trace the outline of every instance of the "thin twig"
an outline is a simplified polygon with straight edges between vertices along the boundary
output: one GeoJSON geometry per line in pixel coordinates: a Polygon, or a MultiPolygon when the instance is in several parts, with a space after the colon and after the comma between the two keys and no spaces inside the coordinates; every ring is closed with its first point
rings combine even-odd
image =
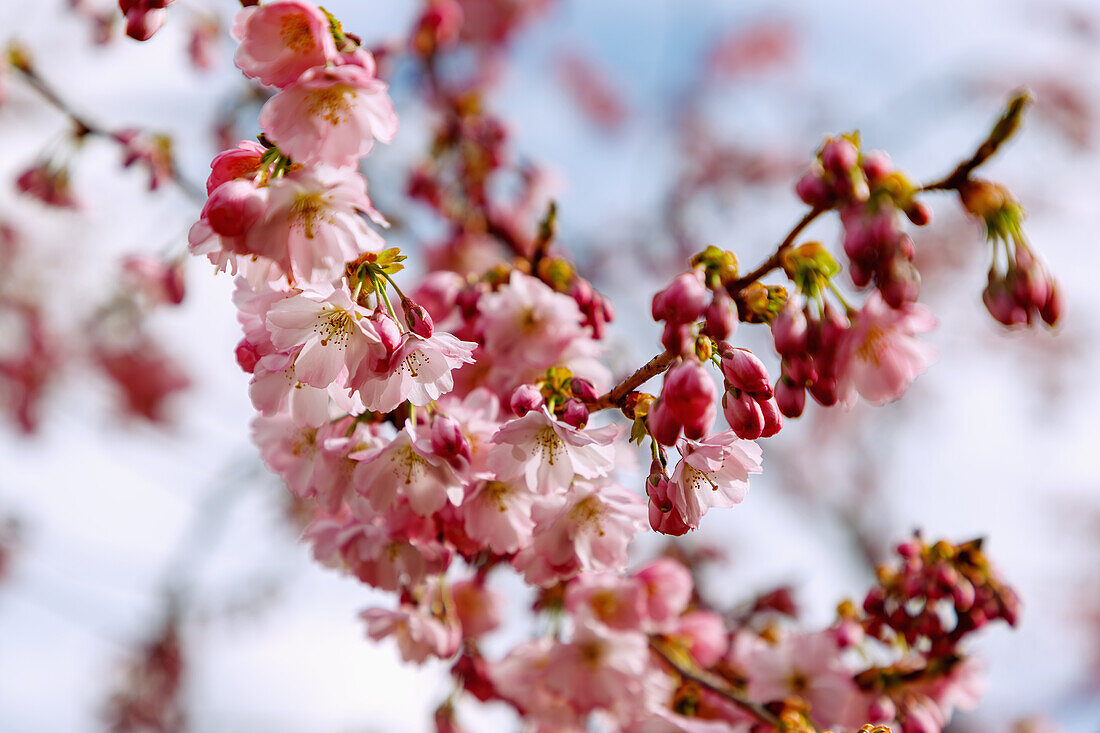
{"type": "Polygon", "coordinates": [[[666,643],[656,637],[650,637],[650,648],[660,656],[683,677],[691,680],[728,700],[761,722],[777,728],[781,720],[763,706],[741,697],[725,680],[704,670],[692,669],[678,661],[676,656],[666,643]]]}

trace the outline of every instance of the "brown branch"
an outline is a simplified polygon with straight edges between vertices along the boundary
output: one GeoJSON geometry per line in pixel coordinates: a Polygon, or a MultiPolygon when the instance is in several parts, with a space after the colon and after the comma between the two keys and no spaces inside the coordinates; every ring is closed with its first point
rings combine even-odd
{"type": "Polygon", "coordinates": [[[761,705],[748,700],[742,697],[722,678],[703,670],[691,669],[677,660],[676,656],[666,643],[655,637],[650,637],[650,648],[661,657],[683,677],[692,681],[721,696],[752,716],[760,722],[777,728],[780,723],[779,718],[761,705]]]}
{"type": "Polygon", "coordinates": [[[634,390],[653,377],[664,372],[676,358],[676,354],[666,351],[652,358],[652,359],[589,406],[589,411],[593,412],[614,407],[621,408],[624,399],[634,390]]]}
{"type": "Polygon", "coordinates": [[[1019,128],[1023,113],[1033,99],[1027,90],[1021,90],[1010,99],[1003,113],[988,135],[971,157],[961,163],[949,174],[943,178],[920,187],[921,191],[956,190],[968,180],[972,172],[992,157],[999,149],[1019,128]]]}
{"type": "Polygon", "coordinates": [[[793,245],[794,241],[804,229],[826,210],[821,208],[811,208],[790,231],[773,254],[756,268],[728,285],[727,290],[732,297],[736,297],[744,288],[781,266],[782,258],[788,249],[793,245]]]}
{"type": "MultiPolygon", "coordinates": [[[[74,128],[73,135],[78,139],[91,135],[110,140],[116,144],[125,145],[111,132],[76,112],[34,69],[25,53],[18,49],[11,49],[9,53],[9,60],[29,86],[54,108],[70,120],[74,128]]],[[[182,176],[173,160],[168,178],[187,196],[200,203],[206,201],[205,188],[189,180],[182,176]]]]}

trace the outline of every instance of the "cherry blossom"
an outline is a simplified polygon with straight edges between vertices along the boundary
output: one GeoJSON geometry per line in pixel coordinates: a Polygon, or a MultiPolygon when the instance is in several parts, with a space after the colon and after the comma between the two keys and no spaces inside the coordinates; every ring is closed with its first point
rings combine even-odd
{"type": "Polygon", "coordinates": [[[494,436],[493,441],[496,445],[489,457],[490,465],[501,479],[522,479],[529,490],[545,494],[558,493],[568,488],[575,476],[591,479],[607,475],[613,465],[613,450],[610,445],[619,431],[613,426],[580,430],[554,419],[546,410],[531,410],[522,417],[506,423],[494,436]]]}
{"type": "Polygon", "coordinates": [[[669,495],[673,504],[688,526],[696,528],[708,508],[725,508],[741,502],[749,489],[748,475],[762,473],[761,458],[762,451],[755,443],[738,439],[732,430],[709,436],[699,441],[681,439],[676,445],[682,457],[677,465],[669,483],[669,495]]]}
{"type": "Polygon", "coordinates": [[[336,47],[329,28],[329,22],[322,11],[312,3],[293,0],[284,0],[242,9],[235,18],[232,34],[240,43],[235,56],[235,63],[245,75],[268,85],[284,87],[292,83],[312,67],[322,66],[336,57],[336,47]]]}
{"type": "Polygon", "coordinates": [[[352,64],[328,68],[318,67],[308,70],[266,103],[260,114],[260,124],[280,149],[300,164],[325,164],[339,167],[353,165],[362,157],[370,153],[376,139],[389,144],[397,133],[397,117],[387,91],[388,86],[361,66],[352,64]]]}

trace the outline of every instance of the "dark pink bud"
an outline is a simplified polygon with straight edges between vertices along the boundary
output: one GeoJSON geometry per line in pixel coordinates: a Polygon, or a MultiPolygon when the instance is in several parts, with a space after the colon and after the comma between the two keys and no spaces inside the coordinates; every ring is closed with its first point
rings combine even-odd
{"type": "Polygon", "coordinates": [[[764,419],[764,426],[760,437],[765,438],[771,437],[778,433],[782,428],[783,424],[783,418],[774,399],[757,401],[764,419]]]}
{"type": "Polygon", "coordinates": [[[1018,305],[1002,279],[996,278],[994,273],[991,269],[989,282],[983,291],[982,299],[990,314],[998,321],[1006,326],[1016,326],[1027,322],[1028,318],[1027,311],[1018,305]]]}
{"type": "Polygon", "coordinates": [[[521,417],[531,411],[540,409],[544,405],[544,400],[539,388],[532,384],[523,384],[515,389],[510,400],[510,406],[514,414],[521,417]]]}
{"type": "Polygon", "coordinates": [[[264,214],[266,207],[266,195],[249,181],[242,179],[233,179],[222,184],[210,194],[201,214],[214,232],[222,236],[235,237],[244,236],[264,214]]]}
{"type": "Polygon", "coordinates": [[[661,473],[652,473],[646,481],[646,488],[649,499],[649,520],[654,531],[673,536],[681,536],[691,529],[674,505],[669,496],[668,478],[661,473]]]}
{"type": "Polygon", "coordinates": [[[570,294],[583,311],[593,302],[594,292],[590,284],[582,278],[578,277],[573,280],[570,289],[570,294]]]}
{"type": "Polygon", "coordinates": [[[875,723],[888,723],[896,720],[897,711],[896,706],[890,698],[884,695],[878,697],[869,707],[867,715],[868,720],[875,723]]]}
{"type": "Polygon", "coordinates": [[[798,418],[803,413],[805,405],[805,389],[800,385],[792,383],[785,379],[780,379],[775,386],[775,401],[781,413],[788,418],[798,418]]]}
{"type": "Polygon", "coordinates": [[[478,313],[478,304],[483,291],[477,287],[470,287],[460,292],[456,298],[456,304],[460,309],[464,317],[469,318],[476,317],[478,313]]]}
{"type": "Polygon", "coordinates": [[[652,315],[655,320],[681,324],[694,322],[700,317],[710,300],[710,293],[702,281],[700,274],[694,271],[679,275],[669,286],[655,295],[652,304],[652,315]]]}
{"type": "Polygon", "coordinates": [[[814,399],[822,405],[828,407],[836,404],[839,397],[839,383],[836,377],[828,377],[826,378],[820,378],[809,386],[809,390],[814,399]]]}
{"type": "Polygon", "coordinates": [[[800,178],[796,185],[796,193],[803,202],[810,206],[823,209],[829,205],[832,193],[827,185],[821,177],[813,171],[809,171],[800,178]]]}
{"type": "Polygon", "coordinates": [[[738,390],[734,392],[727,392],[723,397],[723,413],[730,427],[739,438],[746,440],[754,440],[761,437],[764,427],[764,416],[758,403],[746,392],[738,390]]]}
{"type": "Polygon", "coordinates": [[[870,282],[873,274],[871,270],[855,261],[851,261],[849,268],[849,274],[854,285],[861,288],[867,286],[870,282]]]}
{"type": "Polygon", "coordinates": [[[692,330],[690,324],[680,324],[672,322],[667,322],[663,330],[661,340],[662,346],[671,353],[679,355],[690,353],[693,349],[692,330]]]}
{"type": "Polygon", "coordinates": [[[675,416],[659,398],[651,407],[647,416],[647,422],[651,435],[659,444],[669,446],[673,445],[679,436],[682,426],[675,416]]]}
{"type": "Polygon", "coordinates": [[[584,403],[577,399],[568,399],[564,404],[562,410],[562,420],[573,427],[580,429],[586,426],[588,420],[589,412],[584,403]]]}
{"type": "Polygon", "coordinates": [[[919,296],[920,290],[920,276],[918,270],[908,261],[895,258],[889,268],[887,281],[880,286],[880,291],[884,301],[892,308],[900,308],[906,304],[915,302],[919,296]]]}
{"type": "Polygon", "coordinates": [[[705,334],[718,341],[728,340],[733,334],[738,323],[736,308],[733,301],[725,290],[720,289],[716,291],[712,300],[704,311],[705,324],[703,330],[705,334]]]}
{"type": "Polygon", "coordinates": [[[724,343],[719,348],[721,359],[721,368],[724,376],[734,387],[766,400],[771,397],[773,392],[767,370],[762,361],[754,354],[746,349],[732,347],[724,343]]]}
{"type": "Polygon", "coordinates": [[[828,171],[839,177],[847,176],[857,165],[859,154],[854,144],[845,138],[835,138],[826,142],[821,151],[821,164],[828,171]]]}
{"type": "Polygon", "coordinates": [[[717,386],[704,366],[693,358],[687,358],[675,365],[667,372],[661,395],[662,403],[673,415],[678,423],[683,426],[686,435],[694,439],[701,437],[710,429],[717,412],[715,406],[718,396],[717,386]]]}
{"type": "Polygon", "coordinates": [[[400,327],[391,317],[380,311],[376,311],[371,317],[371,323],[380,337],[382,346],[386,349],[388,356],[392,356],[403,344],[403,339],[400,327]]]}
{"type": "Polygon", "coordinates": [[[585,403],[590,403],[595,402],[600,398],[594,386],[589,380],[575,377],[570,380],[570,389],[574,397],[585,403]]]}
{"type": "Polygon", "coordinates": [[[253,373],[256,364],[262,356],[258,351],[255,345],[246,339],[242,339],[236,347],[235,352],[237,361],[242,370],[248,373],[253,373]]]}
{"type": "Polygon", "coordinates": [[[873,184],[889,175],[893,170],[893,165],[887,153],[876,150],[865,153],[862,158],[862,167],[865,175],[869,182],[873,184]]]}
{"type": "Polygon", "coordinates": [[[406,324],[413,333],[423,338],[431,338],[434,332],[434,324],[431,317],[423,307],[409,299],[406,298],[402,300],[401,306],[404,311],[406,324]]]}
{"type": "Polygon", "coordinates": [[[469,441],[456,421],[447,415],[437,415],[431,424],[431,443],[433,451],[441,457],[446,459],[461,458],[467,462],[471,461],[471,447],[469,441]]]}
{"type": "Polygon", "coordinates": [[[772,332],[776,350],[781,355],[786,356],[801,353],[806,349],[808,325],[804,312],[792,302],[782,310],[772,324],[772,332]]]}
{"type": "Polygon", "coordinates": [[[1040,311],[1040,315],[1042,319],[1047,325],[1052,326],[1056,325],[1062,309],[1062,298],[1060,289],[1055,281],[1051,279],[1048,296],[1046,300],[1042,305],[1040,311]]]}
{"type": "Polygon", "coordinates": [[[905,211],[906,215],[913,224],[917,226],[924,226],[930,223],[932,219],[932,210],[925,202],[915,201],[905,211]]]}

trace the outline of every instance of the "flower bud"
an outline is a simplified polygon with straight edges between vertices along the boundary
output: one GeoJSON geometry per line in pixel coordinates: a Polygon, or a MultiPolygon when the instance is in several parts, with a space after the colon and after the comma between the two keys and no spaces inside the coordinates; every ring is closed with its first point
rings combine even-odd
{"type": "Polygon", "coordinates": [[[646,482],[646,488],[649,499],[648,513],[651,526],[654,531],[672,536],[680,536],[686,533],[690,528],[669,497],[669,487],[667,477],[660,473],[650,474],[646,482]]]}
{"type": "Polygon", "coordinates": [[[855,145],[845,138],[834,138],[827,141],[824,145],[821,152],[821,164],[828,171],[839,177],[848,175],[857,165],[859,154],[855,145]]]}
{"type": "Polygon", "coordinates": [[[1060,289],[1055,281],[1051,279],[1048,295],[1046,300],[1042,305],[1040,311],[1040,315],[1043,321],[1049,326],[1055,326],[1060,316],[1062,308],[1062,298],[1060,289]]]}
{"type": "Polygon", "coordinates": [[[663,347],[672,354],[682,355],[689,352],[694,345],[694,341],[691,337],[692,331],[690,324],[680,324],[671,322],[666,323],[662,333],[661,342],[663,347]]]}
{"type": "Polygon", "coordinates": [[[236,347],[235,352],[237,361],[242,370],[248,373],[253,373],[256,365],[261,356],[256,347],[256,345],[246,339],[242,339],[236,347]]]}
{"type": "Polygon", "coordinates": [[[717,341],[723,341],[729,339],[733,334],[738,323],[736,310],[733,301],[725,290],[718,290],[704,312],[705,323],[703,331],[706,335],[717,341]]]}
{"type": "Polygon", "coordinates": [[[765,438],[772,437],[780,431],[783,425],[783,418],[774,399],[757,401],[764,419],[764,426],[762,431],[760,437],[765,438]]]}
{"type": "Polygon", "coordinates": [[[761,437],[764,427],[764,416],[758,403],[746,392],[737,389],[736,392],[727,392],[723,397],[723,413],[730,427],[739,438],[746,440],[754,440],[761,437]]]}
{"type": "Polygon", "coordinates": [[[431,443],[433,451],[439,456],[447,460],[458,457],[463,458],[468,463],[471,459],[471,447],[469,441],[456,421],[447,415],[437,415],[432,422],[431,431],[431,443]]]}
{"type": "Polygon", "coordinates": [[[781,413],[788,418],[798,418],[803,413],[805,405],[805,390],[803,386],[792,383],[782,377],[776,384],[774,392],[776,404],[781,413]]]}
{"type": "Polygon", "coordinates": [[[763,399],[769,399],[773,392],[768,373],[764,364],[756,355],[746,349],[732,347],[724,343],[720,349],[722,371],[727,380],[735,387],[763,399]]]}
{"type": "Polygon", "coordinates": [[[587,423],[589,416],[589,411],[581,400],[575,399],[568,399],[564,404],[562,410],[562,420],[575,428],[579,429],[584,428],[587,423]]]}
{"type": "Polygon", "coordinates": [[[806,349],[808,326],[806,316],[792,299],[772,323],[772,334],[777,352],[783,356],[800,353],[806,349]]]}
{"type": "Polygon", "coordinates": [[[879,150],[874,150],[863,154],[862,159],[862,168],[866,177],[871,184],[873,184],[889,175],[893,170],[893,165],[887,153],[879,150]]]}
{"type": "Polygon", "coordinates": [[[666,375],[661,397],[665,409],[671,412],[675,419],[684,429],[686,435],[694,440],[700,438],[711,428],[716,415],[717,387],[707,370],[698,361],[688,358],[673,366],[666,375]]]}
{"type": "Polygon", "coordinates": [[[655,295],[652,302],[652,315],[655,320],[681,324],[694,322],[701,316],[710,299],[710,293],[702,281],[701,276],[698,272],[693,271],[677,276],[670,285],[655,295]]]}
{"type": "Polygon", "coordinates": [[[983,302],[991,315],[1002,324],[1009,327],[1026,323],[1028,319],[1027,311],[1019,305],[1013,297],[1003,279],[1000,278],[990,269],[988,283],[982,294],[983,302]]]}
{"type": "Polygon", "coordinates": [[[839,380],[835,377],[827,377],[816,380],[809,388],[810,393],[817,402],[823,406],[827,407],[835,405],[839,398],[839,380]]]}
{"type": "Polygon", "coordinates": [[[406,324],[413,333],[423,338],[431,338],[434,332],[434,324],[431,317],[423,307],[409,299],[406,298],[402,300],[401,306],[404,311],[406,324]]]}
{"type": "Polygon", "coordinates": [[[516,388],[512,395],[510,402],[510,406],[514,414],[520,417],[525,415],[530,411],[540,409],[544,403],[543,397],[539,389],[534,384],[523,384],[516,388]]]}
{"type": "Polygon", "coordinates": [[[924,202],[914,201],[905,211],[906,215],[913,224],[917,226],[924,226],[930,223],[932,219],[932,209],[924,202]]]}
{"type": "Polygon", "coordinates": [[[403,345],[403,340],[400,328],[392,318],[381,311],[375,311],[370,320],[375,330],[379,335],[382,345],[386,350],[388,356],[392,356],[403,345]]]}
{"type": "Polygon", "coordinates": [[[896,707],[892,700],[888,697],[884,695],[878,697],[870,706],[868,710],[867,717],[871,722],[890,722],[895,720],[897,712],[896,707]]]}
{"type": "Polygon", "coordinates": [[[267,205],[266,194],[249,181],[241,179],[233,179],[222,184],[211,193],[202,211],[202,217],[207,221],[214,232],[222,236],[237,237],[245,235],[263,215],[267,205]]]}
{"type": "Polygon", "coordinates": [[[886,282],[881,284],[880,291],[885,302],[892,308],[897,309],[908,303],[915,302],[919,296],[920,290],[920,275],[916,268],[909,262],[903,259],[895,258],[887,269],[888,277],[886,282]]]}
{"type": "Polygon", "coordinates": [[[826,183],[818,174],[811,170],[803,175],[796,184],[796,193],[803,202],[810,206],[817,208],[827,208],[833,195],[826,183]]]}
{"type": "Polygon", "coordinates": [[[570,389],[574,397],[585,403],[590,403],[595,402],[600,398],[594,386],[589,380],[582,378],[575,377],[570,380],[570,389]]]}
{"type": "Polygon", "coordinates": [[[647,414],[647,425],[652,436],[659,445],[673,446],[679,436],[682,428],[681,424],[667,407],[662,400],[658,399],[650,408],[647,414]]]}

